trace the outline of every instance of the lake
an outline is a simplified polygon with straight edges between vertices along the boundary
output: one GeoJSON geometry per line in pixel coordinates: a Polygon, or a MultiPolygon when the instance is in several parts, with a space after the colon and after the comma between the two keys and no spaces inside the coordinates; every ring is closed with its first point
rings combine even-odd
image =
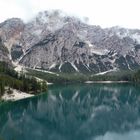
{"type": "Polygon", "coordinates": [[[4,103],[0,105],[0,137],[4,140],[139,140],[140,138],[140,86],[135,85],[126,83],[128,84],[85,84],[54,86],[50,86],[48,92],[36,97],[15,102],[4,103]]]}

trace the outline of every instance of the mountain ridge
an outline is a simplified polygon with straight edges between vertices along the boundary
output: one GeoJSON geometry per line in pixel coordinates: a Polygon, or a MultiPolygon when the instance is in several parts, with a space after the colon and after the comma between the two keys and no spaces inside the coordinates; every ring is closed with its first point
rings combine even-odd
{"type": "Polygon", "coordinates": [[[0,36],[4,45],[8,48],[9,52],[9,56],[11,60],[15,61],[22,65],[26,67],[37,69],[41,69],[58,72],[70,72],[93,73],[98,73],[112,70],[113,71],[118,69],[127,70],[134,70],[140,68],[140,30],[136,29],[127,29],[119,27],[106,28],[102,28],[99,26],[89,25],[85,23],[74,17],[66,16],[61,11],[57,11],[50,12],[46,11],[38,14],[38,16],[29,22],[25,23],[20,19],[16,18],[8,20],[0,24],[0,36]]]}

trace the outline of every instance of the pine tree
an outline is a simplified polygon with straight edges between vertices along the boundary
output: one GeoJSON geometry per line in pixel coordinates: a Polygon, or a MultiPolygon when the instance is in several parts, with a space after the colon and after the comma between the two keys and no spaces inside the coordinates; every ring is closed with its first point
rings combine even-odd
{"type": "Polygon", "coordinates": [[[43,81],[41,85],[41,90],[42,92],[47,91],[47,86],[46,81],[43,81]]]}
{"type": "Polygon", "coordinates": [[[0,96],[2,96],[3,95],[5,91],[4,82],[0,82],[0,96]]]}

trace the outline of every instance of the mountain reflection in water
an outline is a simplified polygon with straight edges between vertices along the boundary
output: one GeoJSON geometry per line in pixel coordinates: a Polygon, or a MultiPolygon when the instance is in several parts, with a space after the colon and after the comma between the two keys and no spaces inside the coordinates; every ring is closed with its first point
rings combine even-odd
{"type": "Polygon", "coordinates": [[[94,84],[88,85],[83,85],[56,86],[50,87],[47,93],[37,97],[16,102],[12,103],[7,103],[0,106],[0,136],[7,140],[11,139],[26,140],[86,140],[139,140],[140,136],[140,88],[131,84],[94,84]]]}

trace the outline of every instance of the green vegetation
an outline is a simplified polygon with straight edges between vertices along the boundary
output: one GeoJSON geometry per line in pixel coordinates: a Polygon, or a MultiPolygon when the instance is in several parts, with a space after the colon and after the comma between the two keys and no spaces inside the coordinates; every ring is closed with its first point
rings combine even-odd
{"type": "Polygon", "coordinates": [[[112,72],[107,74],[101,75],[94,75],[89,78],[90,81],[133,81],[133,79],[135,71],[120,71],[116,72],[112,72]]]}
{"type": "Polygon", "coordinates": [[[0,137],[0,140],[4,140],[4,139],[0,137]]]}
{"type": "Polygon", "coordinates": [[[88,80],[87,76],[85,74],[77,73],[59,73],[58,75],[54,74],[46,73],[47,72],[42,72],[34,70],[27,69],[29,73],[26,74],[30,75],[35,76],[42,79],[46,80],[51,83],[56,83],[60,84],[69,83],[80,83],[85,81],[88,80]]]}
{"type": "Polygon", "coordinates": [[[140,70],[138,71],[122,71],[114,72],[103,75],[96,75],[77,73],[58,73],[58,75],[54,74],[46,73],[47,72],[42,72],[34,70],[32,70],[28,69],[29,73],[27,74],[30,75],[35,76],[48,81],[49,82],[56,83],[56,84],[73,83],[82,83],[86,81],[123,81],[136,82],[140,82],[140,70]]]}
{"type": "Polygon", "coordinates": [[[134,82],[138,82],[139,84],[140,80],[140,70],[139,70],[134,74],[133,79],[134,82]]]}
{"type": "Polygon", "coordinates": [[[40,82],[36,80],[36,79],[31,76],[27,76],[26,74],[19,74],[15,71],[10,66],[4,62],[0,62],[0,96],[2,96],[5,92],[5,87],[8,87],[8,91],[6,92],[11,93],[10,87],[11,88],[15,89],[32,94],[35,94],[46,91],[47,90],[47,86],[46,82],[40,82]]]}

